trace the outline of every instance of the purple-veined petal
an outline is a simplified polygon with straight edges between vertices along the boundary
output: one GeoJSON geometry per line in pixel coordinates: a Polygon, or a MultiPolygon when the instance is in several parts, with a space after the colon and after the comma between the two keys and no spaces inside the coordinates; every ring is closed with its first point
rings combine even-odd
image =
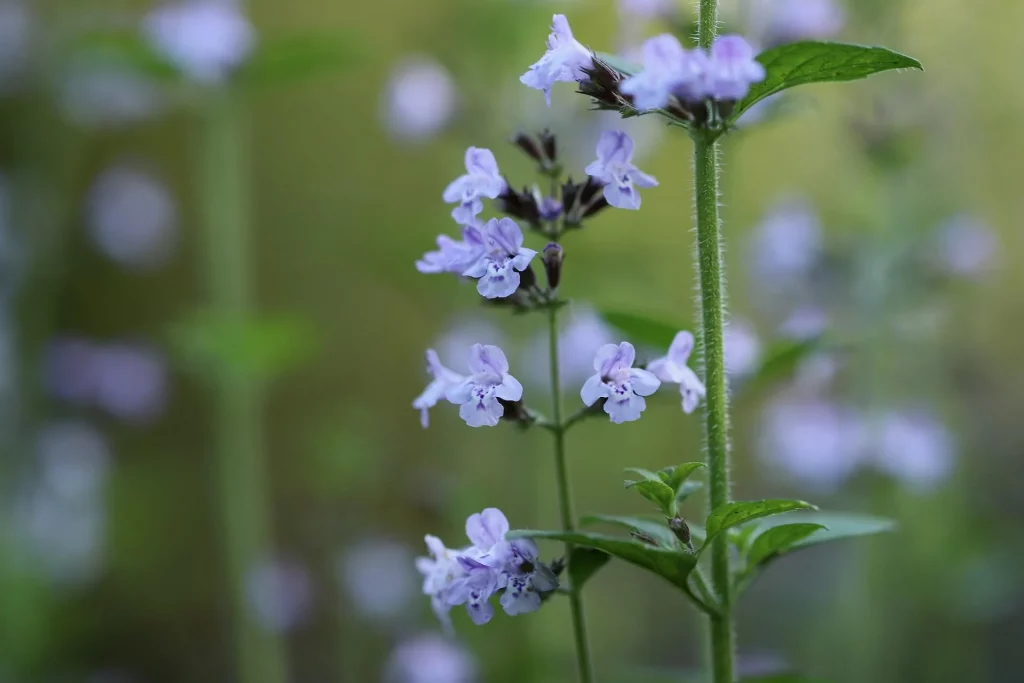
{"type": "Polygon", "coordinates": [[[466,535],[476,548],[486,551],[504,539],[505,534],[509,531],[509,525],[506,517],[501,511],[495,508],[488,508],[480,513],[474,513],[467,519],[465,527],[466,535]]]}
{"type": "Polygon", "coordinates": [[[504,413],[504,407],[492,396],[478,401],[476,397],[460,406],[460,417],[471,427],[496,426],[504,413]]]}
{"type": "Polygon", "coordinates": [[[619,352],[619,344],[610,343],[601,346],[596,352],[594,362],[594,370],[597,371],[599,378],[608,375],[613,367],[612,362],[617,356],[619,352]]]}
{"type": "Polygon", "coordinates": [[[699,403],[700,398],[700,394],[692,388],[684,384],[680,384],[681,402],[683,413],[690,414],[695,410],[699,403]]]}
{"type": "Polygon", "coordinates": [[[519,593],[514,593],[507,590],[500,599],[500,603],[507,615],[514,616],[537,611],[541,605],[541,597],[537,592],[530,590],[525,590],[519,593]]]}
{"type": "Polygon", "coordinates": [[[465,166],[468,173],[472,175],[493,176],[499,175],[499,169],[494,155],[492,151],[486,148],[478,148],[470,146],[465,153],[465,166]]]}
{"type": "Polygon", "coordinates": [[[599,160],[595,160],[588,165],[585,169],[585,173],[603,182],[609,182],[611,179],[611,175],[606,169],[603,161],[599,160]]]}
{"type": "Polygon", "coordinates": [[[625,186],[621,186],[614,182],[604,185],[603,194],[609,205],[618,208],[628,210],[639,210],[641,203],[641,199],[639,194],[629,185],[625,186]]]}
{"type": "MultiPolygon", "coordinates": [[[[692,334],[688,331],[680,331],[675,336],[669,348],[667,357],[674,363],[680,366],[685,366],[694,347],[695,340],[692,334]]],[[[672,380],[677,382],[681,380],[672,380]]]]}
{"type": "Polygon", "coordinates": [[[638,396],[648,396],[656,392],[662,382],[652,373],[646,370],[634,368],[630,372],[630,381],[632,389],[638,396]]]}
{"type": "Polygon", "coordinates": [[[659,185],[658,181],[652,176],[637,169],[631,171],[630,176],[633,183],[636,187],[645,188],[655,187],[659,185]]]}
{"type": "Polygon", "coordinates": [[[488,268],[485,274],[478,280],[477,289],[482,297],[489,299],[510,297],[518,289],[520,282],[520,274],[513,269],[511,259],[505,265],[498,269],[488,268]]]}
{"type": "Polygon", "coordinates": [[[508,372],[509,366],[507,359],[501,348],[493,345],[474,344],[470,351],[469,368],[475,374],[484,374],[493,375],[496,381],[508,372]]]}
{"type": "Polygon", "coordinates": [[[625,400],[618,401],[608,400],[605,404],[605,412],[611,417],[611,422],[616,424],[638,420],[646,407],[646,403],[644,398],[631,393],[625,400]]]}
{"type": "Polygon", "coordinates": [[[496,389],[495,394],[498,398],[511,401],[519,401],[523,395],[523,386],[516,378],[509,374],[505,374],[501,383],[496,389]]]}
{"type": "Polygon", "coordinates": [[[472,400],[472,393],[474,386],[472,378],[468,378],[459,383],[448,387],[445,393],[445,398],[450,402],[456,404],[465,404],[472,400]]]}
{"type": "Polygon", "coordinates": [[[499,219],[491,219],[487,224],[485,228],[486,234],[494,243],[508,254],[511,255],[518,253],[523,243],[523,235],[521,230],[516,222],[509,218],[505,217],[499,219]]]}
{"type": "Polygon", "coordinates": [[[634,144],[629,135],[622,131],[614,130],[606,130],[601,135],[597,144],[596,151],[598,159],[606,165],[610,163],[616,163],[625,164],[629,162],[633,154],[634,144]]]}
{"type": "Polygon", "coordinates": [[[471,186],[472,180],[468,175],[462,175],[450,183],[443,192],[442,198],[445,203],[461,202],[465,196],[466,188],[471,186]]]}

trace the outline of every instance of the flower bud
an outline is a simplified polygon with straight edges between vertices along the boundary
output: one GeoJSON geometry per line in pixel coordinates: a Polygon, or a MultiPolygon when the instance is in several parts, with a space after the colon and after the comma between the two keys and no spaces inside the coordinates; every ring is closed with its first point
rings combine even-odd
{"type": "Polygon", "coordinates": [[[536,162],[543,164],[546,158],[544,149],[540,141],[533,137],[521,132],[515,135],[511,142],[528,156],[536,162]]]}
{"type": "Polygon", "coordinates": [[[541,259],[544,265],[546,275],[548,284],[550,290],[554,290],[558,288],[560,282],[563,260],[564,262],[564,250],[558,243],[549,243],[543,250],[541,259]]]}
{"type": "Polygon", "coordinates": [[[541,222],[538,204],[536,196],[525,187],[522,192],[516,192],[506,182],[506,187],[496,200],[496,206],[499,211],[515,218],[522,220],[535,227],[539,227],[541,222]]]}
{"type": "Polygon", "coordinates": [[[690,530],[688,526],[682,518],[678,516],[669,521],[669,526],[677,538],[692,552],[694,549],[692,543],[690,530]]]}
{"type": "Polygon", "coordinates": [[[559,219],[562,213],[563,205],[559,199],[552,197],[543,197],[538,205],[539,213],[541,219],[548,222],[553,222],[559,219]]]}
{"type": "Polygon", "coordinates": [[[510,142],[536,162],[542,172],[550,172],[558,167],[556,138],[550,130],[546,129],[537,135],[531,135],[521,132],[516,134],[510,142]]]}
{"type": "Polygon", "coordinates": [[[558,163],[556,137],[549,129],[546,129],[539,134],[539,141],[543,148],[545,156],[548,162],[553,165],[558,163]]]}

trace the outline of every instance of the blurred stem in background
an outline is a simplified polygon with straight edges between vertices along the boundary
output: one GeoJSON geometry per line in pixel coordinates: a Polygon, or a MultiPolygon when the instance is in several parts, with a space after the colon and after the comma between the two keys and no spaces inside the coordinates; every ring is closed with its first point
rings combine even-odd
{"type": "MultiPolygon", "coordinates": [[[[567,467],[565,448],[565,433],[568,426],[562,419],[562,395],[560,381],[559,354],[559,335],[557,319],[558,307],[552,306],[548,308],[549,326],[549,349],[552,395],[552,414],[555,427],[553,431],[556,469],[561,521],[564,530],[571,531],[575,529],[575,514],[573,508],[571,488],[567,467]]],[[[583,605],[582,595],[577,586],[572,585],[569,597],[578,670],[580,683],[593,683],[594,679],[583,605]]],[[[572,548],[571,544],[566,544],[566,558],[569,563],[568,570],[571,577],[571,562],[572,548]]]]}
{"type": "MultiPolygon", "coordinates": [[[[284,642],[255,622],[246,604],[246,573],[270,550],[272,535],[261,416],[262,392],[261,379],[222,361],[215,375],[214,440],[230,596],[233,611],[238,680],[244,683],[282,683],[288,679],[284,642]]],[[[201,216],[206,238],[205,252],[211,311],[218,321],[244,328],[252,313],[249,259],[249,199],[245,180],[247,165],[243,113],[231,92],[225,89],[211,94],[200,123],[198,183],[201,216]]]]}
{"type": "MultiPolygon", "coordinates": [[[[725,303],[720,226],[718,212],[718,196],[717,131],[698,131],[693,135],[695,172],[694,172],[700,290],[700,302],[706,395],[704,415],[707,466],[709,471],[709,514],[730,501],[728,423],[728,407],[724,357],[724,321],[725,303]]],[[[711,570],[713,587],[721,605],[720,613],[709,615],[710,656],[713,683],[732,683],[734,679],[734,629],[732,611],[729,547],[727,534],[720,534],[712,540],[711,570]]],[[[706,50],[710,48],[717,31],[717,0],[699,0],[698,46],[706,50]]]]}

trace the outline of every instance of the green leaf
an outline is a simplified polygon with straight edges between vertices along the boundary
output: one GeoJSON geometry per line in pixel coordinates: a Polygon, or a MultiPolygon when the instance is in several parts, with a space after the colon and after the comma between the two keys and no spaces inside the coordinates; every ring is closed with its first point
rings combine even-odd
{"type": "Polygon", "coordinates": [[[124,68],[157,81],[168,82],[179,79],[181,75],[175,66],[152,48],[151,44],[136,32],[111,31],[90,31],[71,43],[69,60],[90,64],[105,65],[124,68]]]}
{"type": "Polygon", "coordinates": [[[244,86],[258,86],[288,83],[346,66],[355,60],[357,52],[349,36],[329,33],[306,33],[261,43],[258,49],[239,69],[235,76],[235,83],[244,86]]]}
{"type": "Polygon", "coordinates": [[[747,380],[742,385],[740,391],[745,393],[769,388],[776,383],[791,377],[801,361],[814,352],[822,348],[823,340],[820,336],[804,340],[780,342],[771,346],[768,350],[763,361],[757,371],[747,380]]]}
{"type": "Polygon", "coordinates": [[[815,523],[792,523],[771,527],[756,537],[751,545],[747,558],[748,565],[753,566],[760,565],[778,556],[787,552],[809,536],[821,530],[827,529],[823,525],[815,523]]]}
{"type": "Polygon", "coordinates": [[[686,482],[689,476],[697,470],[705,467],[705,464],[701,462],[691,462],[671,467],[662,470],[667,476],[666,483],[670,486],[677,495],[680,489],[686,482]]]}
{"type": "Polygon", "coordinates": [[[627,76],[633,76],[643,70],[643,67],[624,58],[614,54],[602,52],[595,52],[597,58],[612,68],[627,76]]]}
{"type": "Polygon", "coordinates": [[[803,501],[784,499],[770,499],[758,501],[738,501],[721,506],[713,512],[708,518],[706,526],[707,538],[705,545],[719,533],[733,527],[761,518],[797,510],[816,509],[812,504],[803,501]]]}
{"type": "Polygon", "coordinates": [[[602,523],[619,526],[631,531],[635,529],[651,537],[663,547],[671,549],[679,549],[680,545],[673,532],[663,523],[656,520],[642,517],[595,514],[586,516],[581,519],[581,525],[589,525],[602,523]]]}
{"type": "Polygon", "coordinates": [[[675,498],[677,505],[682,503],[694,493],[703,488],[703,483],[699,481],[684,481],[676,491],[675,498]]]}
{"type": "Polygon", "coordinates": [[[759,525],[763,534],[768,529],[778,526],[782,523],[798,522],[815,524],[825,527],[793,544],[791,549],[802,548],[829,542],[894,531],[896,524],[893,520],[874,516],[851,513],[809,511],[807,512],[796,512],[779,520],[767,520],[759,525]]]}
{"type": "Polygon", "coordinates": [[[573,590],[578,590],[599,570],[610,560],[611,556],[605,552],[591,548],[581,547],[573,547],[571,552],[568,571],[573,590]]]}
{"type": "Polygon", "coordinates": [[[656,504],[663,513],[667,516],[674,516],[675,512],[675,491],[665,483],[659,480],[652,481],[644,480],[631,485],[630,487],[652,502],[656,504]]]}
{"type": "Polygon", "coordinates": [[[582,532],[547,531],[533,530],[518,530],[509,533],[508,538],[528,537],[555,540],[601,551],[657,574],[682,590],[688,591],[687,579],[696,564],[696,557],[685,552],[652,546],[636,541],[598,534],[582,532]]]}
{"type": "MultiPolygon", "coordinates": [[[[665,483],[665,480],[659,474],[643,468],[625,468],[624,471],[640,476],[643,481],[660,482],[665,483]]],[[[635,485],[637,482],[631,480],[626,481],[631,482],[626,485],[627,489],[635,485]]]]}
{"type": "Polygon", "coordinates": [[[735,120],[755,103],[778,92],[800,85],[818,82],[847,81],[863,78],[882,71],[907,68],[923,70],[921,64],[915,59],[883,48],[831,42],[804,41],[779,46],[762,52],[757,58],[767,71],[766,80],[751,86],[747,95],[735,108],[731,120],[735,120]]]}
{"type": "Polygon", "coordinates": [[[630,341],[657,349],[667,349],[677,333],[681,330],[686,329],[685,325],[673,324],[653,319],[649,317],[626,312],[612,311],[602,311],[601,315],[607,323],[624,333],[630,341]]]}

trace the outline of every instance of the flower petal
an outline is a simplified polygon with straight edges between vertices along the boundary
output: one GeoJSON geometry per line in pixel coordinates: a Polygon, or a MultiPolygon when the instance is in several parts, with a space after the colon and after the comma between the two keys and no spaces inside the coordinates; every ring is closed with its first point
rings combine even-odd
{"type": "Polygon", "coordinates": [[[598,159],[606,165],[611,162],[615,162],[624,164],[629,162],[633,154],[634,144],[629,135],[622,131],[614,130],[606,130],[601,135],[597,144],[596,151],[598,159]]]}
{"type": "Polygon", "coordinates": [[[471,400],[461,404],[459,414],[469,427],[496,426],[504,413],[504,407],[492,396],[481,401],[471,400]]]}
{"type": "Polygon", "coordinates": [[[493,345],[474,344],[471,348],[469,362],[469,368],[473,374],[487,374],[495,376],[495,382],[509,371],[509,365],[507,359],[501,348],[493,345]]]}
{"type": "Polygon", "coordinates": [[[630,372],[630,377],[632,390],[639,396],[648,396],[656,392],[662,382],[652,373],[646,370],[634,368],[630,372]]]}
{"type": "Polygon", "coordinates": [[[680,331],[675,336],[669,348],[668,357],[675,363],[681,366],[685,366],[694,347],[694,336],[688,331],[680,331]]]}
{"type": "Polygon", "coordinates": [[[445,399],[454,404],[464,404],[472,400],[472,390],[474,385],[471,378],[467,378],[459,383],[448,387],[445,393],[445,399]]]}
{"type": "Polygon", "coordinates": [[[605,403],[605,412],[610,416],[611,422],[616,424],[638,420],[646,407],[646,403],[644,398],[631,393],[625,400],[617,401],[610,400],[605,403]]]}
{"type": "Polygon", "coordinates": [[[502,379],[502,383],[496,388],[495,394],[498,398],[510,401],[520,401],[523,395],[523,386],[516,378],[509,374],[505,374],[502,379]]]}
{"type": "Polygon", "coordinates": [[[603,382],[600,374],[595,374],[587,379],[581,390],[581,398],[584,404],[589,407],[595,404],[599,399],[609,397],[609,390],[606,384],[603,382]]]}

